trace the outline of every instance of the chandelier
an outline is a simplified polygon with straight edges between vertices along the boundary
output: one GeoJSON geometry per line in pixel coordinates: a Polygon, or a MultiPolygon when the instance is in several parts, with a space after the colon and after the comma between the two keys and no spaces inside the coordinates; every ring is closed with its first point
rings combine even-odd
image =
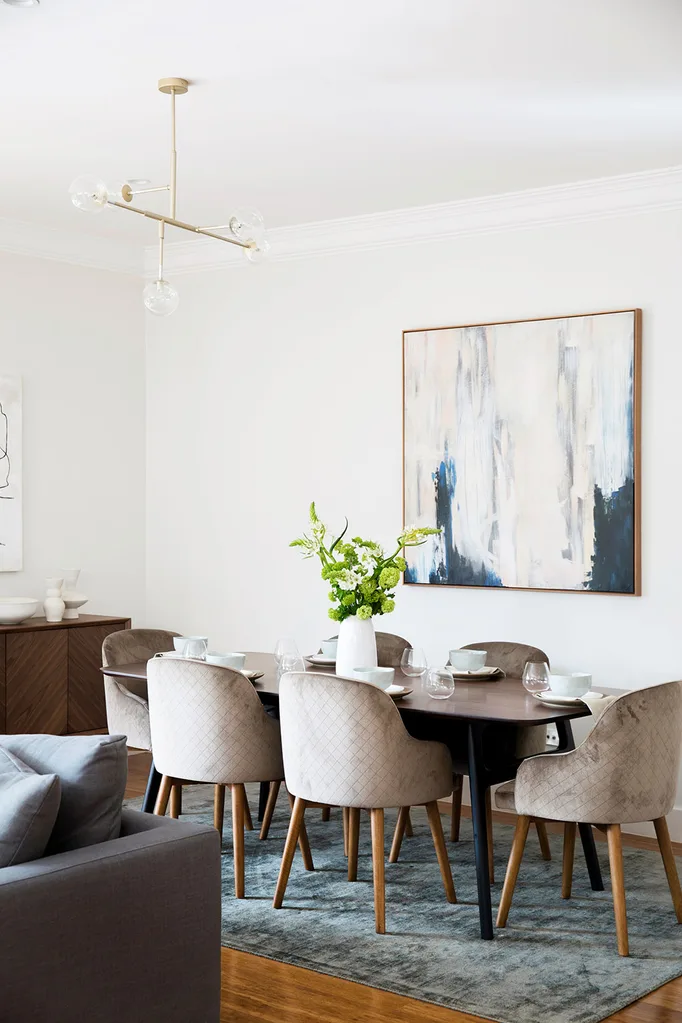
{"type": "Polygon", "coordinates": [[[85,212],[98,213],[108,207],[117,207],[158,222],[159,254],[158,277],[146,285],[143,292],[144,304],[149,311],[160,316],[169,315],[176,310],[179,300],[178,293],[164,277],[164,245],[166,225],[241,247],[250,261],[258,263],[270,248],[265,236],[263,217],[255,210],[238,210],[226,224],[207,227],[196,226],[176,219],[177,176],[175,96],[187,93],[190,82],[181,78],[162,78],[158,84],[159,91],[171,97],[171,143],[169,184],[149,187],[136,187],[140,182],[131,181],[109,187],[100,179],[91,175],[82,175],[74,180],[69,190],[73,206],[85,212]],[[167,215],[140,208],[131,204],[136,195],[164,191],[169,191],[169,211],[167,215]]]}

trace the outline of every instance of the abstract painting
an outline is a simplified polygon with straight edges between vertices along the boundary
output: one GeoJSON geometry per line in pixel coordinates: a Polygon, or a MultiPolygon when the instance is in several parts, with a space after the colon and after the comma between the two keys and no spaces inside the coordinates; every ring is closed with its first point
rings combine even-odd
{"type": "Polygon", "coordinates": [[[407,583],[639,594],[639,458],[640,310],[632,310],[493,324],[406,331],[404,335],[404,524],[441,527],[440,535],[407,552],[407,583]]]}
{"type": "Polygon", "coordinates": [[[22,567],[22,399],[21,378],[0,375],[0,571],[19,571],[22,567]]]}

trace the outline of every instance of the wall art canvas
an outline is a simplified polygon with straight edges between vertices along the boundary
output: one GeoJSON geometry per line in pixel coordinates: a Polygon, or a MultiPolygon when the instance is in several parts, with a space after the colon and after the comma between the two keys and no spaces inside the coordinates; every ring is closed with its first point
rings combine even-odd
{"type": "Polygon", "coordinates": [[[21,378],[0,375],[0,571],[19,571],[22,567],[22,399],[21,378]]]}
{"type": "Polygon", "coordinates": [[[439,526],[443,532],[421,547],[408,550],[407,583],[640,594],[639,509],[640,309],[628,311],[404,332],[404,520],[407,525],[439,526]]]}

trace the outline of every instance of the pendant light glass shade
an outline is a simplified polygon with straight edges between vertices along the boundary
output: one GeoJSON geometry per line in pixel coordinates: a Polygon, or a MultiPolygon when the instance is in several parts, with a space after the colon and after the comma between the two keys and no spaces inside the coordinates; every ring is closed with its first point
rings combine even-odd
{"type": "Polygon", "coordinates": [[[95,176],[86,174],[78,177],[71,184],[69,192],[73,205],[84,212],[97,213],[106,208],[109,195],[106,184],[95,176]]]}
{"type": "Polygon", "coordinates": [[[172,314],[177,309],[179,302],[178,292],[164,279],[148,282],[143,291],[144,304],[151,313],[160,316],[166,316],[172,314]]]}

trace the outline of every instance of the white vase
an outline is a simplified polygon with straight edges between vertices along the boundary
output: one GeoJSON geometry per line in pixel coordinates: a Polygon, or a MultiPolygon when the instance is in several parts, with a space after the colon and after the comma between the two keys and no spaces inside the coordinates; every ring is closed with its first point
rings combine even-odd
{"type": "Polygon", "coordinates": [[[354,677],[353,673],[356,668],[377,666],[377,653],[375,633],[372,619],[362,620],[353,615],[341,622],[339,628],[336,661],[336,674],[348,677],[354,677]]]}
{"type": "Polygon", "coordinates": [[[47,578],[46,583],[47,590],[44,605],[45,617],[48,622],[61,622],[64,615],[65,605],[61,595],[63,580],[62,578],[47,578]]]}
{"type": "Polygon", "coordinates": [[[64,581],[61,595],[66,609],[62,617],[66,620],[78,619],[79,615],[78,609],[87,602],[88,598],[83,594],[77,591],[77,585],[80,569],[63,570],[64,581]]]}

